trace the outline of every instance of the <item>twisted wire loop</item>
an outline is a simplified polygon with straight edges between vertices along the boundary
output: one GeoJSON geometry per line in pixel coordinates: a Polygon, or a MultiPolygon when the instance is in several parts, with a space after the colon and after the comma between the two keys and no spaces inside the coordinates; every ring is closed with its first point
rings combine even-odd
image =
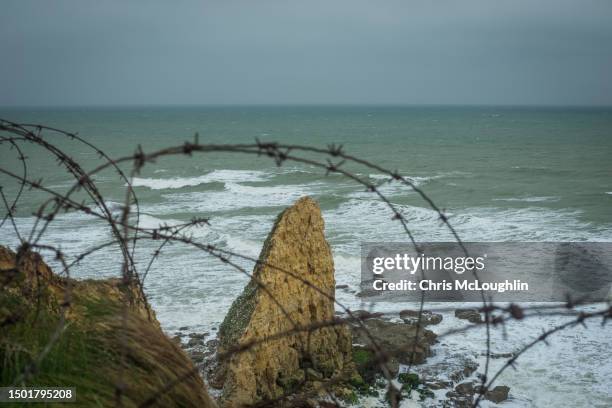
{"type": "MultiPolygon", "coordinates": [[[[146,228],[139,225],[140,210],[138,199],[131,180],[146,166],[154,165],[157,159],[168,156],[201,156],[218,153],[267,157],[278,167],[288,162],[305,164],[320,169],[323,175],[339,174],[361,187],[385,204],[392,220],[396,221],[416,250],[419,246],[402,211],[380,190],[384,184],[393,183],[416,193],[436,214],[465,254],[470,256],[458,233],[443,210],[407,176],[346,152],[344,146],[331,144],[326,147],[316,147],[260,141],[244,144],[201,144],[197,132],[193,140],[147,153],[140,145],[133,152],[114,159],[78,134],[42,125],[18,123],[0,119],[0,148],[20,162],[18,171],[0,163],[0,172],[6,180],[18,186],[14,197],[8,197],[0,185],[0,203],[4,210],[0,222],[0,228],[9,223],[19,242],[15,264],[17,268],[31,250],[48,253],[62,266],[58,274],[70,283],[71,270],[85,258],[109,247],[118,247],[121,254],[120,280],[123,287],[135,287],[136,291],[128,291],[119,314],[123,326],[127,326],[129,305],[141,298],[147,304],[144,285],[154,263],[161,256],[166,245],[172,243],[188,246],[247,276],[268,295],[291,324],[291,329],[276,334],[269,338],[243,343],[220,354],[218,359],[228,359],[234,354],[244,352],[262,343],[298,333],[310,334],[323,328],[351,323],[360,327],[373,344],[375,361],[390,385],[394,379],[388,366],[389,356],[393,350],[384,349],[364,324],[365,317],[355,313],[322,288],[317,287],[295,272],[250,256],[195,239],[189,232],[193,228],[207,228],[213,223],[208,217],[197,217],[185,223],[146,228]],[[348,316],[304,326],[291,321],[290,315],[262,282],[241,266],[238,260],[264,265],[297,281],[331,300],[348,316]],[[80,213],[106,223],[113,239],[76,254],[70,254],[71,262],[59,246],[44,242],[44,235],[60,213],[80,213]],[[25,154],[24,145],[36,146],[70,174],[73,182],[65,193],[30,177],[34,165],[25,154]],[[125,185],[125,195],[119,216],[113,214],[95,180],[95,176],[105,170],[113,170],[125,185]],[[16,215],[26,190],[36,190],[44,196],[34,214],[35,220],[27,232],[16,215]],[[56,142],[63,138],[74,144],[79,144],[94,152],[102,162],[89,171],[56,142]],[[161,242],[140,271],[136,260],[137,243],[143,240],[161,242]],[[377,184],[347,169],[348,163],[386,175],[387,179],[377,184]],[[82,201],[74,197],[84,192],[88,200],[82,201]]],[[[581,311],[579,307],[590,303],[584,300],[568,298],[566,304],[541,306],[499,305],[488,299],[481,290],[481,305],[478,311],[484,315],[483,321],[439,333],[437,337],[442,338],[484,328],[485,364],[480,390],[474,402],[474,407],[479,406],[483,396],[506,369],[516,368],[519,358],[540,343],[548,344],[547,340],[556,333],[569,328],[586,326],[587,321],[600,319],[603,326],[612,316],[612,306],[602,303],[599,309],[589,312],[581,311]],[[492,329],[506,330],[508,321],[523,321],[533,317],[561,315],[572,315],[571,320],[549,329],[517,351],[495,372],[490,372],[491,334],[492,329]]],[[[71,306],[71,285],[65,285],[59,320],[46,344],[14,380],[12,384],[25,384],[36,372],[67,327],[66,316],[71,306]]],[[[153,406],[164,394],[198,373],[196,368],[159,388],[140,403],[141,407],[153,406]]],[[[273,406],[291,397],[293,401],[307,400],[310,392],[298,386],[274,400],[262,402],[256,406],[273,406]]],[[[425,303],[423,295],[419,305],[415,337],[406,341],[414,360],[425,303]]],[[[122,407],[126,373],[121,370],[115,391],[116,405],[122,407]]],[[[118,332],[121,348],[121,360],[125,361],[130,358],[125,329],[118,332]]],[[[391,406],[399,406],[399,393],[393,386],[389,386],[389,399],[391,406]]],[[[3,270],[3,290],[9,282],[5,278],[15,271],[3,270]]],[[[332,379],[323,385],[329,390],[337,383],[332,379]]],[[[337,405],[343,404],[329,391],[329,395],[337,405]]],[[[453,310],[449,308],[429,308],[439,312],[453,310]]],[[[0,327],[14,323],[9,320],[0,322],[0,327]]],[[[421,279],[425,279],[425,271],[420,269],[421,279]]]]}

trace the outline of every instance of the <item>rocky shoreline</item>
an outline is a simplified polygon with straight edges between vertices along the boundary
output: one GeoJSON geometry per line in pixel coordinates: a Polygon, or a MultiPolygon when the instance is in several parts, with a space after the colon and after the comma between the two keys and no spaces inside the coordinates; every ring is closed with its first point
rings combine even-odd
{"type": "MultiPolygon", "coordinates": [[[[442,320],[442,315],[424,310],[422,314],[422,324],[428,328],[424,330],[414,354],[414,363],[411,367],[411,372],[400,372],[410,364],[413,351],[405,349],[406,338],[413,338],[417,327],[414,317],[419,315],[417,310],[403,310],[398,314],[371,313],[363,310],[352,311],[352,316],[360,318],[367,329],[376,334],[377,338],[383,340],[382,346],[397,352],[389,358],[386,364],[401,390],[401,396],[407,403],[418,402],[417,406],[430,407],[471,407],[481,390],[481,379],[478,370],[479,366],[474,356],[454,354],[442,361],[432,362],[427,359],[436,353],[436,340],[435,328],[442,320]]],[[[311,398],[308,402],[310,407],[329,407],[350,405],[368,407],[388,407],[388,384],[374,358],[363,330],[358,324],[344,313],[337,313],[339,317],[346,319],[351,328],[353,360],[363,382],[355,381],[345,384],[344,398],[338,398],[338,406],[331,398],[311,398]]],[[[191,331],[190,327],[182,327],[173,333],[172,340],[181,346],[192,360],[209,386],[209,392],[216,397],[220,397],[223,384],[215,383],[214,373],[216,369],[219,343],[215,331],[201,333],[191,331]]],[[[481,399],[498,404],[509,399],[510,388],[506,386],[496,386],[484,394],[481,399]]],[[[456,319],[472,320],[477,321],[476,314],[483,319],[476,309],[456,309],[455,314],[456,319]]],[[[491,358],[509,358],[511,354],[492,354],[491,358]]]]}
{"type": "MultiPolygon", "coordinates": [[[[334,311],[335,285],[333,259],[324,235],[323,220],[318,205],[310,198],[303,198],[280,214],[266,241],[251,281],[235,301],[218,331],[194,334],[186,328],[175,333],[174,340],[181,345],[199,368],[203,377],[222,406],[239,407],[277,399],[276,406],[330,407],[335,406],[389,406],[390,398],[421,406],[467,407],[473,404],[475,396],[483,391],[477,374],[478,364],[474,357],[458,355],[432,363],[438,341],[434,328],[443,321],[442,314],[427,311],[407,310],[391,315],[360,310],[344,313],[334,311]],[[289,321],[304,326],[332,323],[312,330],[292,332],[289,321]],[[219,358],[234,347],[244,345],[249,347],[226,358],[219,358]],[[253,339],[264,339],[263,343],[248,346],[253,339]]],[[[499,386],[483,393],[482,399],[497,403],[508,399],[509,387],[499,386]]],[[[452,318],[465,320],[473,324],[483,323],[482,315],[475,309],[457,309],[452,318]]]]}
{"type": "MultiPolygon", "coordinates": [[[[163,333],[153,311],[134,285],[126,285],[117,279],[77,281],[56,276],[39,256],[26,248],[17,254],[0,246],[0,267],[5,283],[0,294],[0,313],[5,329],[0,355],[5,362],[3,369],[18,373],[27,359],[46,345],[38,340],[48,336],[54,326],[49,324],[30,327],[32,316],[45,317],[38,322],[48,323],[61,322],[60,309],[67,307],[67,337],[60,337],[57,348],[51,350],[53,359],[67,359],[68,371],[61,373],[68,385],[77,386],[84,401],[98,401],[105,407],[114,405],[119,379],[125,379],[121,391],[123,401],[130,407],[156,395],[163,383],[176,385],[156,397],[163,406],[234,407],[261,405],[280,407],[329,408],[338,406],[385,407],[398,400],[401,407],[471,407],[479,394],[491,404],[508,400],[510,388],[503,386],[482,390],[475,356],[456,354],[440,356],[440,342],[434,329],[445,319],[462,319],[474,324],[482,323],[482,315],[475,309],[456,310],[453,316],[407,309],[394,314],[373,313],[364,309],[343,313],[335,310],[335,282],[333,258],[324,234],[324,224],[318,204],[309,198],[303,198],[280,214],[266,241],[250,282],[236,299],[223,322],[208,332],[197,332],[186,326],[172,333],[163,333]],[[103,384],[97,388],[88,386],[96,380],[103,384]],[[69,304],[64,298],[69,289],[71,298],[69,304]]],[[[55,387],[54,372],[41,366],[43,376],[55,387]]],[[[508,358],[505,354],[491,357],[508,358]]]]}

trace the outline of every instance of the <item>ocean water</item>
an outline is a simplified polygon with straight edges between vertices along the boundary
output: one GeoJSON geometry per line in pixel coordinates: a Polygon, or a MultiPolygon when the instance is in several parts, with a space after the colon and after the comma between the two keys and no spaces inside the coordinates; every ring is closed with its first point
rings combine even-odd
{"type": "MultiPolygon", "coordinates": [[[[75,132],[115,158],[132,154],[139,144],[146,153],[192,139],[198,131],[200,143],[250,143],[259,140],[323,147],[342,144],[346,152],[408,176],[450,216],[450,221],[465,241],[612,241],[612,110],[594,109],[469,107],[320,107],[210,107],[59,109],[0,109],[0,117],[17,122],[39,123],[75,132]]],[[[165,157],[147,166],[132,180],[140,202],[140,226],[148,227],[185,222],[195,217],[210,217],[210,225],[188,231],[199,242],[211,243],[256,258],[277,214],[304,194],[319,200],[326,223],[326,233],[333,250],[337,283],[350,286],[337,292],[339,302],[353,308],[398,309],[398,305],[362,303],[355,295],[359,285],[359,244],[366,241],[402,241],[408,238],[383,202],[350,179],[304,164],[288,162],[279,167],[267,157],[218,153],[201,155],[165,157]]],[[[569,330],[554,337],[548,347],[540,345],[519,360],[518,371],[507,371],[498,382],[510,386],[512,399],[505,406],[612,406],[612,364],[607,354],[612,346],[612,330],[593,322],[587,330],[569,330]]],[[[170,334],[183,325],[193,330],[215,332],[230,305],[249,278],[190,246],[175,244],[166,245],[147,276],[146,290],[162,325],[170,334]]],[[[360,177],[375,182],[406,218],[410,229],[418,241],[445,241],[453,238],[418,193],[388,181],[381,173],[361,166],[346,166],[360,177]]],[[[71,257],[112,239],[107,225],[81,213],[60,215],[46,232],[42,242],[57,245],[71,257]]],[[[40,149],[26,144],[22,146],[28,158],[28,178],[42,179],[45,186],[64,192],[72,185],[68,173],[40,149]]],[[[493,333],[494,352],[510,352],[567,318],[555,317],[513,323],[506,338],[500,330],[493,333]]],[[[119,276],[121,267],[117,249],[110,247],[86,257],[70,272],[77,277],[119,276]]],[[[484,349],[484,329],[442,339],[435,349],[437,359],[461,352],[479,357],[484,349]]],[[[112,171],[101,172],[95,179],[110,206],[118,210],[125,197],[125,185],[112,171]]],[[[23,234],[35,223],[32,214],[45,197],[41,192],[26,191],[17,210],[16,222],[23,234]]],[[[102,163],[94,152],[59,135],[48,134],[48,140],[56,142],[89,170],[102,163]]],[[[0,144],[0,167],[20,172],[14,150],[0,144]]],[[[141,269],[160,243],[140,241],[136,250],[141,269]]],[[[17,241],[12,227],[7,221],[0,230],[0,244],[15,247],[17,241]]],[[[0,174],[0,182],[9,200],[16,194],[18,183],[0,174]]],[[[462,324],[447,313],[438,331],[462,324]]],[[[253,266],[251,262],[235,258],[249,272],[253,266]]]]}

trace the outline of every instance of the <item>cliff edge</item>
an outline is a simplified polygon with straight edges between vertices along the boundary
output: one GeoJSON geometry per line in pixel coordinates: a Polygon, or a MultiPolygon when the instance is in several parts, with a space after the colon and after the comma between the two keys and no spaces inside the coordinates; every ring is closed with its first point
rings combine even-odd
{"type": "Polygon", "coordinates": [[[39,255],[24,248],[17,254],[0,245],[0,365],[0,381],[3,386],[11,385],[18,378],[23,378],[27,386],[76,387],[76,406],[111,406],[136,407],[141,405],[171,407],[217,407],[208,395],[204,383],[189,359],[180,348],[164,335],[153,312],[135,288],[126,286],[118,279],[77,281],[55,275],[39,255]],[[65,312],[65,324],[60,324],[63,308],[65,312]]]}

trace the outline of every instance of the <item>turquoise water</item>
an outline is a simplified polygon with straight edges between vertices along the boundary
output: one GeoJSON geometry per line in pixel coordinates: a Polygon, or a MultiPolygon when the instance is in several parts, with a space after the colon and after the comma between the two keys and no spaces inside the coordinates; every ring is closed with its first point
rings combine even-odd
{"type": "MultiPolygon", "coordinates": [[[[198,131],[201,143],[251,143],[256,139],[321,147],[332,143],[344,145],[344,151],[407,175],[445,211],[463,239],[474,241],[612,241],[612,110],[602,109],[435,107],[178,107],[174,108],[120,108],[37,110],[0,109],[0,117],[19,122],[41,123],[77,133],[115,157],[132,154],[139,143],[145,152],[183,143],[198,131]]],[[[133,181],[141,206],[141,226],[149,227],[184,222],[195,216],[211,218],[211,225],[188,232],[198,240],[256,257],[277,213],[301,196],[310,194],[320,202],[334,256],[337,283],[350,285],[348,290],[338,292],[338,300],[353,307],[366,308],[355,295],[359,282],[359,242],[406,240],[406,236],[385,205],[352,181],[311,166],[288,162],[279,168],[267,157],[215,154],[167,157],[145,167],[133,181]]],[[[192,248],[175,244],[167,246],[147,277],[146,289],[164,328],[171,331],[183,326],[209,331],[216,328],[248,278],[192,248]]],[[[551,378],[565,377],[576,386],[545,393],[547,400],[574,401],[574,406],[584,406],[582,386],[600,386],[601,404],[612,403],[612,367],[594,362],[612,345],[607,335],[592,334],[589,338],[569,336],[543,360],[528,360],[527,369],[538,375],[504,377],[508,385],[514,386],[519,406],[529,406],[537,392],[555,382],[551,378]],[[576,367],[555,367],[555,359],[585,343],[589,344],[576,367]],[[580,374],[589,371],[582,384],[580,374]],[[548,376],[537,370],[551,370],[548,376]]],[[[452,237],[418,194],[392,182],[375,170],[349,166],[359,177],[381,185],[381,190],[404,215],[413,234],[420,241],[447,240],[452,237]]],[[[107,226],[85,215],[61,215],[44,236],[47,244],[58,245],[71,257],[112,238],[107,226]]],[[[39,149],[24,144],[31,179],[43,178],[43,185],[62,191],[71,186],[68,174],[39,149]]],[[[81,277],[117,276],[121,270],[116,248],[109,248],[85,258],[71,273],[81,277]]],[[[110,206],[117,210],[125,195],[125,186],[111,170],[95,177],[110,206]]],[[[17,223],[25,231],[34,224],[31,215],[45,196],[28,190],[17,211],[17,223]]],[[[89,169],[101,163],[94,152],[49,133],[49,140],[55,141],[89,169]]],[[[6,144],[0,145],[0,167],[19,171],[13,152],[6,144]]],[[[142,268],[159,243],[141,242],[137,258],[142,268]]],[[[8,223],[1,228],[0,244],[16,245],[14,233],[8,223]]],[[[0,183],[9,198],[16,193],[17,184],[0,174],[0,183]]],[[[537,335],[552,322],[541,321],[522,330],[537,335]]],[[[503,351],[522,342],[499,338],[495,343],[503,351]]],[[[473,347],[481,347],[482,332],[469,339],[473,347]]],[[[253,264],[236,259],[248,271],[253,264]]]]}
{"type": "MultiPolygon", "coordinates": [[[[426,182],[426,190],[439,205],[453,211],[479,207],[514,208],[538,207],[556,210],[566,209],[579,212],[578,219],[597,227],[608,223],[612,214],[610,193],[612,189],[612,111],[579,109],[461,108],[341,107],[229,107],[225,108],[151,108],[63,110],[0,110],[0,116],[16,121],[42,123],[77,132],[115,157],[131,153],[139,143],[148,151],[190,140],[197,130],[203,143],[249,143],[256,137],[266,140],[325,147],[329,143],[343,144],[347,152],[426,182]]],[[[161,179],[198,177],[214,169],[269,170],[271,161],[243,156],[209,155],[187,161],[182,157],[165,159],[157,166],[144,169],[144,177],[153,177],[155,170],[167,170],[161,179]]],[[[274,180],[275,184],[309,182],[321,173],[313,172],[313,176],[288,173],[274,180]]],[[[406,195],[396,197],[400,202],[412,205],[422,205],[417,198],[406,195]]],[[[76,146],[72,146],[75,156],[89,160],[93,157],[76,146]]],[[[50,168],[44,175],[51,181],[61,181],[62,177],[50,168]]],[[[322,205],[334,205],[334,199],[321,195],[322,205]]],[[[3,151],[3,162],[8,159],[3,151]]]]}
{"type": "MultiPolygon", "coordinates": [[[[612,233],[612,110],[527,108],[383,107],[177,107],[173,108],[119,108],[34,110],[7,109],[0,112],[1,116],[17,122],[40,123],[77,133],[115,158],[132,154],[139,144],[146,153],[192,139],[197,131],[201,143],[251,143],[256,140],[324,147],[332,143],[344,145],[345,152],[407,175],[442,208],[465,241],[611,241],[612,233]]],[[[202,240],[256,256],[276,214],[303,195],[311,195],[320,202],[327,224],[327,234],[335,254],[338,282],[356,285],[360,242],[408,239],[388,208],[373,194],[351,180],[337,174],[325,175],[325,170],[291,161],[278,168],[270,158],[241,154],[212,153],[203,155],[166,157],[146,166],[133,180],[143,214],[141,224],[154,227],[162,223],[181,223],[196,217],[210,217],[212,226],[192,232],[202,240]]],[[[411,231],[420,241],[452,239],[451,235],[420,196],[404,186],[387,182],[389,178],[374,170],[347,164],[344,168],[377,185],[406,218],[411,231]]],[[[221,270],[230,287],[239,290],[245,279],[188,248],[176,246],[168,250],[177,257],[155,263],[161,279],[151,279],[152,298],[166,298],[171,306],[175,303],[167,288],[156,287],[173,275],[167,270],[188,271],[185,278],[221,270]]],[[[105,224],[80,215],[61,217],[45,235],[49,242],[61,245],[74,254],[110,237],[105,224]]],[[[68,174],[47,154],[30,145],[22,145],[29,162],[29,178],[43,180],[43,185],[64,191],[72,185],[68,174]]],[[[125,198],[125,185],[112,170],[96,175],[97,184],[112,208],[118,208],[125,198]]],[[[50,132],[45,136],[62,147],[88,170],[102,163],[92,150],[50,132]]],[[[118,274],[118,268],[107,250],[86,259],[75,274],[118,274]]],[[[26,191],[17,213],[24,228],[32,223],[31,215],[46,196],[35,191],[26,191]]],[[[199,303],[229,305],[231,296],[212,296],[206,283],[195,287],[199,303]]],[[[6,143],[1,150],[2,165],[17,171],[21,167],[6,143]]],[[[15,195],[17,184],[0,175],[7,198],[15,195]]],[[[154,250],[150,243],[142,243],[141,256],[146,257],[154,250]]],[[[178,280],[174,292],[181,290],[178,280]]]]}

